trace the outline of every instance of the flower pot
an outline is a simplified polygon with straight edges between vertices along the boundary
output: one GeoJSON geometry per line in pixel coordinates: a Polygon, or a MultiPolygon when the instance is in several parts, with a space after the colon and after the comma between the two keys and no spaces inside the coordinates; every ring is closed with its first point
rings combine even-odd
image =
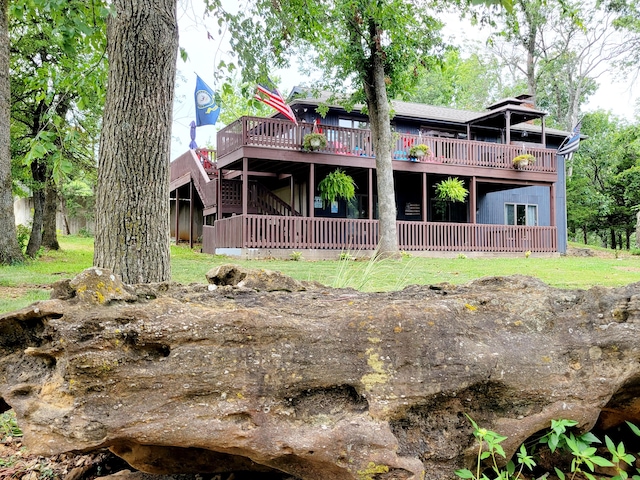
{"type": "Polygon", "coordinates": [[[415,156],[417,159],[421,159],[425,154],[425,152],[421,150],[417,150],[415,153],[415,156]]]}
{"type": "Polygon", "coordinates": [[[528,166],[529,164],[528,160],[524,160],[514,163],[515,168],[519,168],[528,166]]]}
{"type": "Polygon", "coordinates": [[[320,146],[321,142],[319,138],[313,138],[309,140],[310,147],[311,146],[317,148],[320,146]]]}

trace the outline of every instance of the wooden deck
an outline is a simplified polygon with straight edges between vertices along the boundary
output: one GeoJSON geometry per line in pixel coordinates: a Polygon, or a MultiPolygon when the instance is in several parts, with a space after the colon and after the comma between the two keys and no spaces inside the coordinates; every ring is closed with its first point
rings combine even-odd
{"type": "MultiPolygon", "coordinates": [[[[557,173],[556,151],[552,149],[518,145],[508,145],[495,143],[403,134],[396,134],[396,143],[392,151],[393,159],[410,161],[408,153],[412,145],[423,143],[430,147],[431,154],[422,161],[429,163],[516,170],[511,159],[525,152],[535,156],[535,163],[520,169],[530,172],[557,173]]],[[[244,147],[260,147],[291,151],[301,151],[304,135],[313,131],[313,124],[301,123],[296,125],[289,121],[270,118],[250,117],[242,117],[218,132],[217,141],[217,155],[219,160],[244,147]]],[[[328,143],[326,148],[315,153],[374,158],[369,130],[356,129],[323,125],[319,127],[326,136],[328,143]]]]}
{"type": "MultiPolygon", "coordinates": [[[[297,249],[363,250],[375,250],[379,239],[378,220],[291,217],[264,215],[238,215],[217,221],[214,226],[203,226],[203,252],[214,254],[216,248],[297,249]]],[[[556,227],[534,227],[480,224],[468,224],[398,221],[398,247],[405,251],[491,252],[518,253],[527,252],[557,252],[557,236],[556,227]]]]}

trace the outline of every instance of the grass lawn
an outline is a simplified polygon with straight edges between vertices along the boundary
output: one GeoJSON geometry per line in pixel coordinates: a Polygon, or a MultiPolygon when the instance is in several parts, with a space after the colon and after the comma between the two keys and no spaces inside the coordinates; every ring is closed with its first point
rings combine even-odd
{"type": "MultiPolygon", "coordinates": [[[[172,281],[185,284],[206,282],[205,273],[212,268],[225,263],[233,263],[248,267],[276,270],[301,280],[315,280],[327,285],[339,287],[351,287],[366,291],[378,291],[398,289],[411,284],[431,284],[445,282],[460,284],[480,277],[519,274],[534,276],[553,286],[561,288],[588,288],[595,285],[618,286],[640,281],[640,256],[622,255],[616,256],[610,251],[597,250],[598,256],[583,257],[571,256],[544,258],[518,256],[511,258],[433,258],[409,257],[398,260],[366,261],[335,261],[237,260],[226,257],[203,254],[181,245],[171,247],[172,260],[172,281]]],[[[0,267],[0,313],[24,307],[35,301],[49,298],[48,286],[58,280],[72,277],[92,264],[93,252],[93,239],[73,236],[60,236],[61,252],[49,251],[38,259],[21,265],[0,267]]]]}

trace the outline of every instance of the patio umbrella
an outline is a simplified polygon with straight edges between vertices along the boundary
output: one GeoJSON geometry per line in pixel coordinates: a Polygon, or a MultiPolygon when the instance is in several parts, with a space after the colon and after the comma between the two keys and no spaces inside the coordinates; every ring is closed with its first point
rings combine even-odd
{"type": "Polygon", "coordinates": [[[198,149],[197,145],[195,141],[196,133],[196,124],[193,120],[190,124],[190,135],[191,141],[189,145],[190,150],[191,149],[198,149]]]}

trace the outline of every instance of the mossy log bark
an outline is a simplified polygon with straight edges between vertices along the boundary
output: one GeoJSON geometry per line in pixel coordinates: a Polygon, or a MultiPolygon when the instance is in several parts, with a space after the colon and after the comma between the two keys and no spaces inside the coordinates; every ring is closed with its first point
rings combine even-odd
{"type": "Polygon", "coordinates": [[[93,269],[55,289],[58,298],[0,317],[0,402],[14,407],[28,448],[43,455],[108,447],[137,468],[152,473],[204,473],[246,471],[287,474],[306,480],[422,479],[449,480],[454,469],[472,464],[476,451],[467,413],[480,425],[509,437],[503,444],[509,456],[528,438],[549,426],[551,419],[574,418],[584,431],[596,425],[606,433],[628,420],[640,421],[640,283],[617,289],[594,288],[588,291],[557,290],[528,277],[489,278],[466,285],[413,286],[397,293],[361,293],[302,284],[260,271],[251,274],[226,268],[208,276],[211,285],[180,286],[165,284],[130,287],[106,270],[93,269]]]}

